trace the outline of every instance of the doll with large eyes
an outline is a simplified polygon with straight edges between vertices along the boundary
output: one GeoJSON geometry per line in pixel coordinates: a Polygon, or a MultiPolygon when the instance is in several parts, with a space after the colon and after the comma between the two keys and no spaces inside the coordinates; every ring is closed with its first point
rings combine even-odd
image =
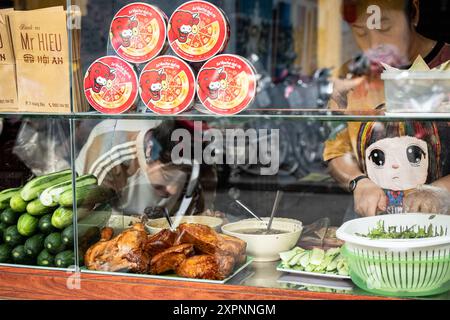
{"type": "Polygon", "coordinates": [[[406,121],[408,122],[372,122],[363,124],[359,132],[358,143],[359,159],[367,175],[371,180],[385,191],[387,198],[387,213],[402,213],[406,211],[405,200],[409,193],[415,192],[424,185],[432,182],[438,179],[440,174],[440,165],[441,145],[437,128],[434,123],[430,122],[406,121]]]}

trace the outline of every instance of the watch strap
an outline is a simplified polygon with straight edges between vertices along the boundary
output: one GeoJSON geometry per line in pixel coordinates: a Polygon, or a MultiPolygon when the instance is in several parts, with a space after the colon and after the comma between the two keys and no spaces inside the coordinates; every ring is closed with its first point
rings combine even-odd
{"type": "Polygon", "coordinates": [[[369,179],[367,175],[362,175],[350,181],[349,186],[349,191],[353,193],[357,186],[358,182],[365,179],[369,179]]]}

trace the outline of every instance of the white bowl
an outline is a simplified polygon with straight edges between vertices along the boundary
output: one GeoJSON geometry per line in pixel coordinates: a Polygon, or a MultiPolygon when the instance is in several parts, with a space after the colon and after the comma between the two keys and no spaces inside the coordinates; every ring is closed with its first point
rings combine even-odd
{"type": "Polygon", "coordinates": [[[272,229],[276,230],[287,231],[288,232],[283,234],[263,235],[255,235],[239,233],[235,231],[247,229],[262,229],[267,227],[267,222],[270,218],[262,218],[264,222],[254,219],[246,219],[238,222],[227,224],[222,227],[222,232],[224,233],[241,239],[247,243],[247,254],[253,257],[255,261],[275,261],[280,260],[279,253],[290,250],[295,247],[300,237],[303,227],[302,222],[294,219],[280,218],[274,218],[272,225],[272,229]]]}
{"type": "MultiPolygon", "coordinates": [[[[223,223],[223,219],[217,217],[205,216],[198,215],[196,216],[182,216],[178,224],[186,223],[201,224],[206,225],[218,231],[220,227],[223,223]]],[[[147,230],[150,234],[154,234],[158,233],[164,229],[170,228],[166,219],[167,218],[159,218],[157,219],[153,219],[148,221],[145,226],[147,230]]],[[[175,224],[177,222],[177,218],[172,216],[172,220],[175,224]]]]}

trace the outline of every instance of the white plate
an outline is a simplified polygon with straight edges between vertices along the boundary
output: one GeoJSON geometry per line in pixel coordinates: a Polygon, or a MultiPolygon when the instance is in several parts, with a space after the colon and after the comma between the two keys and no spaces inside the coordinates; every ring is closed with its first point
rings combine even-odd
{"type": "Polygon", "coordinates": [[[250,265],[253,261],[252,257],[247,256],[247,261],[232,273],[230,276],[223,280],[194,279],[190,278],[180,277],[174,274],[174,275],[169,274],[167,275],[148,275],[128,273],[116,272],[107,272],[87,270],[84,266],[81,271],[85,273],[103,274],[114,275],[120,275],[125,276],[146,278],[162,280],[186,281],[203,283],[220,284],[224,284],[241,272],[250,265]]]}
{"type": "Polygon", "coordinates": [[[339,279],[351,279],[351,277],[349,276],[338,275],[332,274],[326,274],[314,272],[310,272],[302,271],[291,269],[282,268],[282,263],[280,263],[277,267],[276,271],[284,272],[292,274],[304,275],[308,276],[312,276],[320,278],[339,279]]]}
{"type": "Polygon", "coordinates": [[[350,291],[354,289],[353,283],[346,279],[338,279],[322,278],[318,278],[314,276],[310,276],[287,274],[283,274],[276,282],[283,283],[289,283],[302,286],[311,287],[309,286],[325,288],[329,289],[336,290],[350,291]]]}

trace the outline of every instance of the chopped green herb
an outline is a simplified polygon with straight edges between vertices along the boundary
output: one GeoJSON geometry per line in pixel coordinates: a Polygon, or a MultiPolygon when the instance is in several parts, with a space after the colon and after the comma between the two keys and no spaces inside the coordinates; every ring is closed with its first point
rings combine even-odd
{"type": "Polygon", "coordinates": [[[386,228],[383,220],[379,220],[377,225],[374,229],[370,230],[368,234],[354,233],[358,236],[365,237],[371,239],[416,239],[438,237],[446,235],[446,230],[441,226],[439,230],[431,224],[427,226],[422,227],[414,225],[408,227],[396,226],[389,226],[386,228]]]}

